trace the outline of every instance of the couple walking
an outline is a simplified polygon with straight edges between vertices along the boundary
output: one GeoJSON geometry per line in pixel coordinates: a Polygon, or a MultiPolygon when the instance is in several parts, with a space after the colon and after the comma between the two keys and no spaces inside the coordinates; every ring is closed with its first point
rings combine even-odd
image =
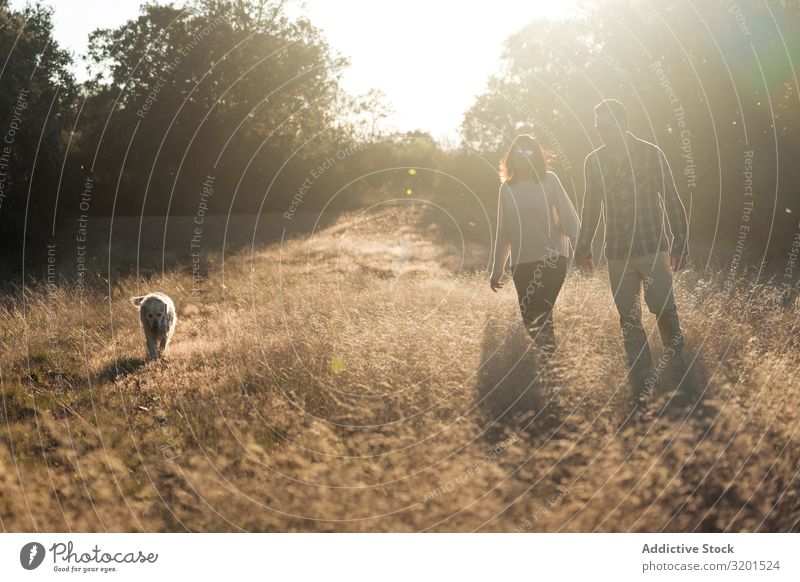
{"type": "Polygon", "coordinates": [[[619,316],[631,383],[640,396],[649,390],[648,381],[653,372],[651,353],[641,319],[641,298],[643,288],[646,306],[655,316],[665,355],[676,366],[682,369],[684,339],[672,290],[672,273],[684,267],[688,258],[686,213],[678,195],[670,168],[660,148],[635,136],[627,130],[627,112],[620,101],[607,98],[595,107],[595,128],[604,144],[585,157],[585,191],[580,220],[556,174],[548,170],[543,151],[534,137],[527,134],[517,135],[500,164],[501,182],[493,265],[490,284],[493,291],[503,286],[500,280],[509,257],[523,322],[535,341],[547,349],[555,348],[552,309],[565,278],[571,245],[578,267],[587,272],[594,269],[591,247],[602,209],[605,225],[605,252],[611,289],[619,316]],[[673,235],[670,247],[668,233],[673,235]]]}

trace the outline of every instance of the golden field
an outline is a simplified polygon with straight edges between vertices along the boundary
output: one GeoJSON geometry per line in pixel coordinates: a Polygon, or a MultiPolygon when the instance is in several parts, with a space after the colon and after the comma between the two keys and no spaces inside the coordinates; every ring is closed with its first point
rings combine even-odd
{"type": "MultiPolygon", "coordinates": [[[[499,294],[492,293],[480,261],[465,260],[476,248],[412,208],[371,214],[347,214],[312,235],[239,250],[214,261],[199,284],[185,263],[138,276],[121,266],[106,285],[92,284],[81,294],[68,281],[8,289],[0,310],[2,417],[0,436],[0,529],[12,531],[800,531],[800,401],[798,305],[783,305],[775,288],[745,283],[725,290],[722,274],[702,274],[694,267],[677,277],[676,295],[693,363],[679,390],[665,376],[644,410],[634,409],[628,387],[618,321],[604,272],[588,276],[570,270],[556,309],[557,352],[550,360],[537,351],[523,331],[510,276],[499,294]],[[145,363],[142,334],[129,296],[153,290],[168,292],[177,304],[179,322],[168,359],[145,363]]],[[[655,360],[661,354],[651,315],[645,313],[655,360]]]]}

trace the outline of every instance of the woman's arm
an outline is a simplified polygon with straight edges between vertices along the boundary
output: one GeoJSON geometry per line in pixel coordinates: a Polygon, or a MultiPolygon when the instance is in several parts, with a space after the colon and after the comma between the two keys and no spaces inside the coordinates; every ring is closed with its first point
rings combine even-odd
{"type": "Polygon", "coordinates": [[[557,208],[559,215],[560,223],[560,227],[563,233],[570,239],[573,249],[575,249],[580,229],[580,220],[574,207],[557,175],[551,171],[555,185],[555,194],[557,201],[557,208]]]}
{"type": "Polygon", "coordinates": [[[592,241],[598,226],[601,214],[603,190],[603,184],[596,167],[595,153],[593,152],[586,157],[584,165],[585,188],[580,221],[581,226],[577,243],[575,247],[575,257],[576,261],[590,262],[592,257],[592,241]]]}
{"type": "Polygon", "coordinates": [[[493,262],[491,277],[492,281],[499,281],[504,271],[505,264],[510,253],[510,243],[507,234],[507,229],[505,220],[503,187],[501,184],[498,200],[497,223],[495,243],[494,247],[493,262]]]}

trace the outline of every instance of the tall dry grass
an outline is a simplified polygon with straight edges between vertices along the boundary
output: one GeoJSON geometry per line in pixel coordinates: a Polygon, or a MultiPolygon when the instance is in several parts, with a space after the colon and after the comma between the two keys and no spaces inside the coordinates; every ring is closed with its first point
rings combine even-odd
{"type": "MultiPolygon", "coordinates": [[[[194,296],[190,272],[179,269],[144,281],[125,276],[81,296],[67,286],[26,288],[8,296],[0,312],[2,412],[0,439],[0,525],[3,530],[74,531],[797,531],[800,517],[800,381],[798,377],[798,306],[781,306],[777,291],[764,285],[725,290],[720,279],[689,271],[677,278],[676,292],[693,365],[684,379],[663,376],[645,411],[635,411],[626,381],[619,327],[606,278],[570,273],[555,312],[559,347],[552,359],[537,351],[521,328],[512,285],[493,295],[481,270],[457,269],[460,240],[447,249],[413,213],[394,212],[347,218],[307,239],[236,254],[219,263],[194,296]],[[144,363],[144,344],[128,296],[157,288],[173,295],[181,317],[169,359],[157,364],[144,363]]],[[[656,357],[660,354],[651,316],[647,318],[656,357]]]]}

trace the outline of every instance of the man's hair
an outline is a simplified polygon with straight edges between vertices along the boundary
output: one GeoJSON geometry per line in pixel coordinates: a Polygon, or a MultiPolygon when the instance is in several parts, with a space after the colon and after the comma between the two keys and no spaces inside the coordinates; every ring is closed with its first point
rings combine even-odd
{"type": "Polygon", "coordinates": [[[627,126],[628,120],[627,110],[619,100],[610,98],[603,100],[594,107],[595,116],[599,113],[607,111],[620,125],[627,126]]]}

